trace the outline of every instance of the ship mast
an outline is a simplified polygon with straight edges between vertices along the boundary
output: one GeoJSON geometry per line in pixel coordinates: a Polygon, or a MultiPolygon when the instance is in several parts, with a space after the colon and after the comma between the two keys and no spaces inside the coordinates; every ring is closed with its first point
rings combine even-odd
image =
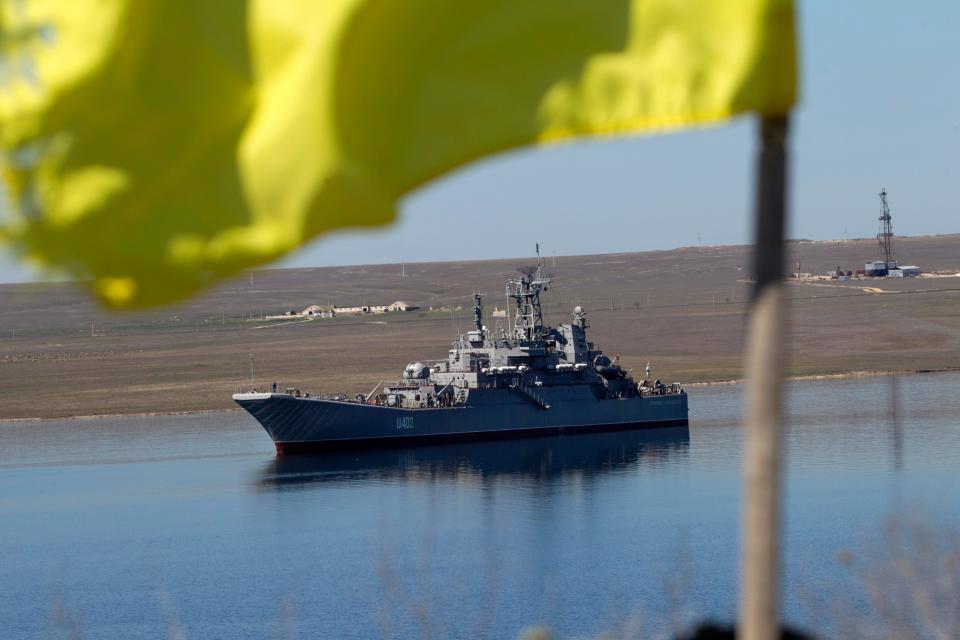
{"type": "Polygon", "coordinates": [[[482,296],[479,292],[474,294],[475,306],[474,310],[475,316],[475,330],[479,332],[483,332],[482,307],[482,296]]]}
{"type": "Polygon", "coordinates": [[[524,267],[518,270],[523,275],[519,278],[511,278],[506,287],[506,295],[515,301],[516,311],[514,318],[512,333],[513,339],[531,341],[540,337],[543,333],[544,329],[540,296],[540,291],[547,291],[547,285],[551,282],[550,278],[542,273],[543,264],[537,243],[537,265],[524,267]]]}

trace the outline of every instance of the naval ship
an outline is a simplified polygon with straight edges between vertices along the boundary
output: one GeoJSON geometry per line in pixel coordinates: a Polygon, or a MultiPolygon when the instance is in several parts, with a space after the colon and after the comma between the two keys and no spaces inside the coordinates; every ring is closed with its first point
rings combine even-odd
{"type": "Polygon", "coordinates": [[[313,397],[297,390],[236,393],[232,398],[260,423],[275,442],[278,455],[327,449],[417,445],[431,443],[687,426],[688,420],[687,394],[679,384],[666,384],[646,378],[638,382],[620,364],[618,355],[612,360],[587,339],[588,319],[583,307],[574,307],[571,322],[554,328],[544,325],[540,298],[551,283],[538,256],[537,265],[523,268],[506,283],[509,327],[500,326],[492,331],[484,325],[482,296],[475,293],[474,328],[457,337],[444,360],[407,364],[400,380],[379,383],[369,395],[313,397]]]}

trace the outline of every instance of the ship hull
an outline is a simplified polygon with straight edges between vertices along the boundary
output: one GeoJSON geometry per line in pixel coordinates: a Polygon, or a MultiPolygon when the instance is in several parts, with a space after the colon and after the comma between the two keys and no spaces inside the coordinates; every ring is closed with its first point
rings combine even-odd
{"type": "Polygon", "coordinates": [[[348,448],[386,447],[458,442],[684,426],[688,424],[687,394],[634,397],[619,399],[598,399],[587,386],[538,389],[536,400],[514,389],[495,389],[473,390],[464,405],[454,407],[409,409],[313,398],[297,398],[284,394],[258,393],[236,394],[233,399],[257,420],[275,442],[277,452],[284,454],[348,448]]]}

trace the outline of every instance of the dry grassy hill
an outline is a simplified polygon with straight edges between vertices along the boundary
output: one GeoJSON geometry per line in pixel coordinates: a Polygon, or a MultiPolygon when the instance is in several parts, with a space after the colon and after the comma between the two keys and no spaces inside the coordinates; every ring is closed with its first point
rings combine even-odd
{"type": "MultiPolygon", "coordinates": [[[[399,264],[261,271],[218,288],[188,305],[146,313],[107,314],[68,284],[0,285],[0,418],[16,418],[229,408],[231,391],[249,384],[249,354],[254,353],[255,377],[261,388],[274,380],[313,391],[368,391],[379,379],[396,377],[409,360],[443,358],[449,341],[472,320],[472,291],[485,292],[487,310],[504,305],[503,281],[531,259],[407,264],[402,278],[399,264]],[[263,322],[259,317],[314,304],[386,304],[397,299],[421,306],[420,312],[292,323],[263,322]],[[430,310],[463,306],[462,312],[430,310]]],[[[649,360],[659,378],[689,382],[740,378],[745,302],[749,295],[750,248],[739,245],[638,253],[550,258],[545,269],[556,282],[544,299],[549,323],[565,322],[573,305],[588,309],[594,341],[610,353],[620,353],[627,366],[642,369],[649,360]]],[[[807,374],[875,370],[906,371],[960,367],[960,277],[792,284],[793,374],[807,374]]],[[[872,239],[846,242],[792,242],[790,265],[801,262],[803,271],[822,272],[838,266],[853,270],[875,254],[872,239]]],[[[960,272],[960,236],[897,238],[896,250],[902,264],[917,264],[927,271],[960,272]]]]}

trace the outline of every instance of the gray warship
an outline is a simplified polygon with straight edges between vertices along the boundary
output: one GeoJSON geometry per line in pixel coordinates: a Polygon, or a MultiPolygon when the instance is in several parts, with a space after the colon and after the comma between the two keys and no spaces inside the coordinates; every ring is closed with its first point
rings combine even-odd
{"type": "Polygon", "coordinates": [[[587,339],[588,315],[579,305],[573,309],[572,322],[553,328],[544,325],[540,296],[551,283],[538,256],[537,265],[524,268],[507,282],[509,329],[501,326],[492,331],[484,325],[482,295],[475,294],[474,328],[457,337],[444,360],[407,364],[400,380],[379,383],[369,395],[317,397],[295,390],[235,393],[232,398],[262,425],[275,443],[278,455],[329,449],[416,445],[433,443],[686,426],[688,422],[687,394],[679,384],[667,384],[647,378],[637,382],[620,364],[618,355],[612,360],[587,339]]]}

